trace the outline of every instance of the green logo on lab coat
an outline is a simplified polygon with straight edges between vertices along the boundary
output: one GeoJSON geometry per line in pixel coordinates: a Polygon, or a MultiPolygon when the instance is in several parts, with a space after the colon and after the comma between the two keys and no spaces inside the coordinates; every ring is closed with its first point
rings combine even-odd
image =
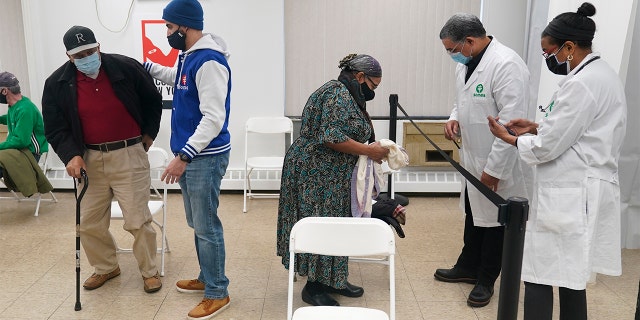
{"type": "Polygon", "coordinates": [[[545,113],[544,118],[548,117],[550,112],[552,111],[555,101],[552,101],[546,108],[542,108],[542,106],[539,106],[540,111],[544,113],[545,113]]]}
{"type": "Polygon", "coordinates": [[[476,93],[473,94],[474,97],[485,97],[485,94],[481,92],[483,92],[484,88],[483,84],[478,84],[475,89],[476,93]]]}

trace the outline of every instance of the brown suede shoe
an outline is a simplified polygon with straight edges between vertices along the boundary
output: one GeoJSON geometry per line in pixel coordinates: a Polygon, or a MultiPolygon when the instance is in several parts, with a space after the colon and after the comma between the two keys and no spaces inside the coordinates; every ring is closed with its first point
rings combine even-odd
{"type": "Polygon", "coordinates": [[[148,293],[151,293],[156,292],[160,290],[162,286],[162,283],[159,277],[158,273],[157,272],[154,276],[147,278],[143,277],[144,285],[144,291],[148,293]]]}
{"type": "Polygon", "coordinates": [[[84,282],[83,287],[87,290],[93,290],[98,288],[102,286],[107,281],[120,275],[121,272],[119,266],[115,270],[109,273],[105,274],[98,274],[94,273],[84,282]]]}
{"type": "Polygon", "coordinates": [[[185,293],[204,293],[205,288],[205,284],[197,279],[194,279],[190,280],[180,280],[176,282],[176,287],[177,291],[185,293]]]}
{"type": "Polygon", "coordinates": [[[229,296],[222,299],[209,299],[205,298],[193,309],[189,313],[187,318],[190,320],[202,320],[209,319],[216,315],[225,309],[230,305],[230,300],[229,296]]]}

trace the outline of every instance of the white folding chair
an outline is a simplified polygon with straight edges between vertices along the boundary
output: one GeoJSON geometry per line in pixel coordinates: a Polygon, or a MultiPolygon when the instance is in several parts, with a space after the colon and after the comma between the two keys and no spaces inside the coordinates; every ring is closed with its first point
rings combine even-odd
{"type": "Polygon", "coordinates": [[[290,252],[287,320],[314,320],[337,319],[364,320],[395,320],[395,271],[394,267],[395,247],[395,236],[389,226],[381,220],[372,218],[332,217],[308,217],[300,220],[294,225],[291,231],[289,248],[290,252]],[[320,306],[302,307],[297,309],[293,313],[293,297],[295,253],[308,253],[335,256],[378,256],[382,255],[388,257],[390,307],[388,314],[381,310],[359,307],[340,307],[320,306]]]}
{"type": "MultiPolygon", "coordinates": [[[[169,157],[167,153],[164,149],[156,147],[151,147],[148,151],[148,156],[150,165],[151,177],[151,200],[147,203],[153,218],[153,223],[161,230],[161,247],[157,249],[161,256],[161,264],[160,275],[164,277],[165,257],[165,253],[170,251],[169,245],[166,235],[167,213],[167,184],[160,179],[161,175],[169,161],[169,157]],[[161,211],[162,217],[161,223],[156,217],[161,211]],[[158,190],[162,188],[162,193],[158,190]]],[[[111,220],[124,220],[122,210],[117,201],[113,201],[111,205],[111,220]]],[[[117,253],[130,253],[134,250],[130,248],[121,248],[113,238],[117,248],[117,253]]]]}
{"type": "Polygon", "coordinates": [[[286,147],[282,149],[283,151],[276,155],[273,152],[269,155],[259,155],[257,151],[252,150],[248,145],[254,138],[261,137],[270,141],[277,138],[282,137],[285,142],[284,137],[289,133],[289,147],[293,142],[293,124],[290,118],[284,117],[253,117],[248,119],[245,125],[245,159],[244,182],[243,192],[244,196],[243,207],[243,212],[247,213],[247,198],[275,198],[279,197],[279,193],[258,193],[252,192],[251,183],[251,175],[254,169],[267,172],[281,171],[283,164],[286,147]]]}
{"type": "MultiPolygon", "coordinates": [[[[52,191],[49,191],[51,198],[47,199],[42,198],[42,194],[37,193],[30,197],[25,197],[19,194],[12,190],[9,190],[13,196],[9,197],[0,197],[0,199],[11,199],[16,200],[20,202],[29,201],[36,201],[36,207],[34,212],[34,216],[38,216],[40,207],[42,202],[50,202],[57,203],[58,201],[52,191]]],[[[38,163],[43,172],[46,176],[48,169],[48,152],[42,153],[38,163]]],[[[2,179],[0,179],[0,185],[6,187],[2,179]]]]}

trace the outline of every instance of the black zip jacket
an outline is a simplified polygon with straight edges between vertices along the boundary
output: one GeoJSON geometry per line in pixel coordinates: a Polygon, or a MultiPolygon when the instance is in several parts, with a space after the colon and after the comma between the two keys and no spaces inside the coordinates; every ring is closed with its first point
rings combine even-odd
{"type": "MultiPolygon", "coordinates": [[[[79,116],[77,103],[76,68],[74,64],[68,61],[50,75],[45,82],[42,100],[42,108],[46,138],[65,166],[74,156],[83,156],[86,150],[79,116]]],[[[123,104],[140,127],[142,135],[147,135],[154,139],[158,134],[162,112],[162,97],[156,87],[152,78],[138,61],[122,55],[101,53],[101,71],[106,73],[117,97],[123,104]]]]}

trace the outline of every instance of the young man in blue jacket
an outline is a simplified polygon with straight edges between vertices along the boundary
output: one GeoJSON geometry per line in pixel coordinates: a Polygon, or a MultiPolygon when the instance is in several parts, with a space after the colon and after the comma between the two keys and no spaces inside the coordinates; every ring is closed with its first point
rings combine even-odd
{"type": "Polygon", "coordinates": [[[171,68],[148,62],[144,66],[154,78],[174,86],[170,142],[172,151],[176,155],[160,178],[169,183],[179,182],[183,195],[187,224],[194,229],[196,250],[200,266],[200,273],[196,279],[177,281],[176,286],[179,292],[204,293],[204,298],[188,315],[188,319],[209,319],[230,305],[230,300],[227,288],[229,281],[225,274],[225,250],[222,224],[217,214],[221,181],[228,165],[230,148],[230,135],[228,129],[230,105],[231,74],[227,59],[229,55],[224,41],[216,35],[203,33],[203,9],[197,0],[173,0],[164,9],[162,18],[166,21],[168,41],[172,47],[181,51],[177,67],[171,68]]]}

